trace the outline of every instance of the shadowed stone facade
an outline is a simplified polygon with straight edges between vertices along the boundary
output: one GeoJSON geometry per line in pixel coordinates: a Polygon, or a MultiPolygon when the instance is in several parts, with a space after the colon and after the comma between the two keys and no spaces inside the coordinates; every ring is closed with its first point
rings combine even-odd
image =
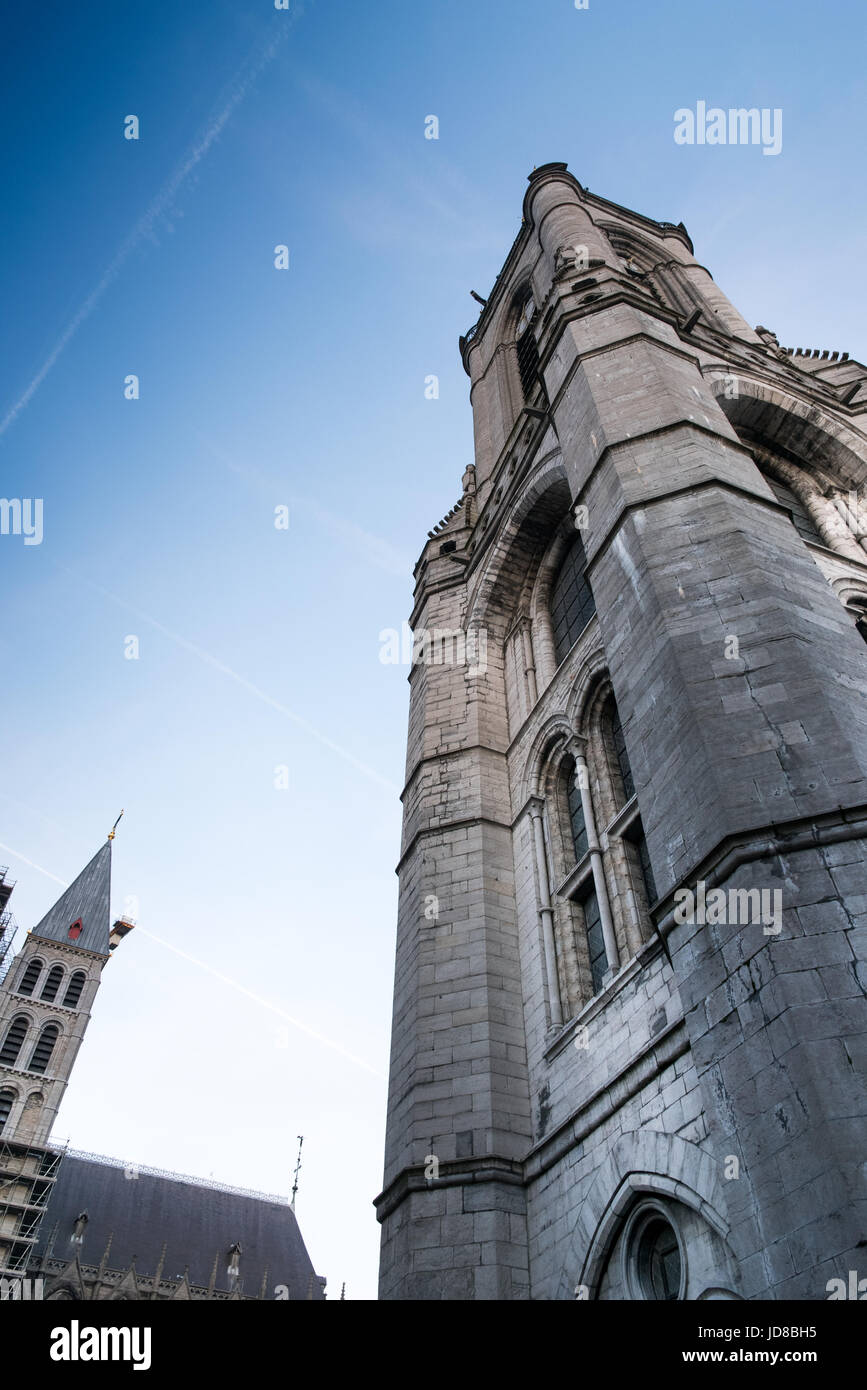
{"type": "Polygon", "coordinates": [[[430,536],[417,566],[412,628],[484,634],[484,664],[422,658],[412,668],[384,1191],[376,1200],[382,1231],[381,1297],[418,1299],[816,1298],[863,1261],[867,883],[867,369],[843,355],[782,349],[769,329],[751,329],[696,260],[685,227],[653,221],[589,193],[558,163],[531,174],[520,231],[477,323],[460,347],[471,382],[476,451],[459,504],[430,536]]]}

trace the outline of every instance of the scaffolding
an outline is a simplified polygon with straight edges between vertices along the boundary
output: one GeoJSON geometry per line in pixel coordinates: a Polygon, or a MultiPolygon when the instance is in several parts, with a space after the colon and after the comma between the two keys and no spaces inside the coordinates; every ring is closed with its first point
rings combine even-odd
{"type": "Polygon", "coordinates": [[[15,884],[8,879],[8,868],[0,865],[0,984],[3,981],[12,963],[14,955],[12,948],[17,932],[18,926],[12,913],[8,909],[8,902],[15,884]]]}
{"type": "Polygon", "coordinates": [[[63,1151],[0,1139],[0,1276],[25,1274],[37,1242],[42,1219],[48,1204],[63,1156],[63,1151]]]}

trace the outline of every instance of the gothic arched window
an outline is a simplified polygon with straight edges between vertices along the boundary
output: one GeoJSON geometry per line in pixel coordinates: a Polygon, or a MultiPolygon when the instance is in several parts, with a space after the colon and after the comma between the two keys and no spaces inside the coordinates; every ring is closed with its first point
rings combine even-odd
{"type": "Polygon", "coordinates": [[[608,722],[614,752],[626,801],[630,800],[635,793],[635,787],[616,701],[612,695],[606,704],[605,716],[608,722]]]}
{"type": "Polygon", "coordinates": [[[32,995],[42,970],[44,962],[39,957],[34,957],[28,963],[19,983],[17,992],[24,995],[32,995]]]}
{"type": "Polygon", "coordinates": [[[56,1043],[60,1028],[54,1024],[49,1024],[43,1029],[33,1050],[28,1068],[29,1071],[41,1074],[45,1073],[56,1043]]]}
{"type": "Polygon", "coordinates": [[[572,844],[576,864],[580,861],[588,850],[588,836],[580,788],[577,784],[575,759],[568,759],[565,764],[565,772],[569,818],[572,844]]]}
{"type": "Polygon", "coordinates": [[[578,901],[583,914],[588,947],[590,971],[592,980],[593,994],[598,993],[602,988],[605,975],[608,969],[608,963],[599,905],[595,890],[591,887],[578,901]]]}
{"type": "Polygon", "coordinates": [[[25,1016],[19,1015],[12,1020],[7,1031],[0,1053],[0,1064],[8,1066],[15,1066],[28,1031],[29,1021],[25,1016]]]}
{"type": "Polygon", "coordinates": [[[85,971],[78,970],[74,972],[70,979],[65,995],[62,1002],[64,1007],[71,1008],[75,1008],[79,1002],[87,976],[85,971]]]}
{"type": "Polygon", "coordinates": [[[595,613],[595,603],[590,585],[586,575],[587,561],[580,535],[576,534],[565,556],[552,586],[550,606],[556,661],[560,664],[595,613]]]}
{"type": "Polygon", "coordinates": [[[16,1098],[16,1093],[10,1089],[0,1090],[0,1133],[2,1133],[16,1098]]]}
{"type": "Polygon", "coordinates": [[[49,1002],[53,1002],[57,995],[64,972],[63,967],[56,963],[49,972],[40,995],[40,999],[49,1002]]]}
{"type": "Polygon", "coordinates": [[[523,303],[517,323],[515,335],[518,365],[524,401],[528,403],[534,396],[540,377],[540,359],[534,329],[537,313],[535,303],[531,293],[523,303]]]}

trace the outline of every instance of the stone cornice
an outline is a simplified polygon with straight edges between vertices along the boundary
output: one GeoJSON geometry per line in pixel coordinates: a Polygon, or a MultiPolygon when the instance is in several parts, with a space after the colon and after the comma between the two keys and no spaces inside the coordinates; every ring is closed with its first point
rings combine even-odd
{"type": "Polygon", "coordinates": [[[425,1165],[415,1165],[404,1169],[374,1200],[378,1220],[382,1222],[414,1191],[430,1190],[440,1187],[476,1185],[493,1183],[524,1186],[522,1161],[495,1155],[486,1155],[462,1159],[440,1161],[438,1179],[424,1178],[425,1165]]]}

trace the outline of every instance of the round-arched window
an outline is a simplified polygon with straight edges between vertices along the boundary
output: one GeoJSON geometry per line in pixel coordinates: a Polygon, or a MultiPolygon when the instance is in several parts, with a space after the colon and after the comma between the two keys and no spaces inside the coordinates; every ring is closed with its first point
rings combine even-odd
{"type": "Polygon", "coordinates": [[[638,1278],[644,1297],[650,1300],[668,1301],[677,1299],[680,1286],[681,1264],[679,1245],[674,1229],[662,1218],[650,1221],[642,1232],[637,1249],[638,1278]]]}
{"type": "Polygon", "coordinates": [[[637,1208],[627,1226],[625,1246],[627,1284],[633,1298],[651,1301],[676,1301],[684,1296],[686,1270],[682,1244],[676,1229],[661,1204],[653,1203],[637,1208]]]}

